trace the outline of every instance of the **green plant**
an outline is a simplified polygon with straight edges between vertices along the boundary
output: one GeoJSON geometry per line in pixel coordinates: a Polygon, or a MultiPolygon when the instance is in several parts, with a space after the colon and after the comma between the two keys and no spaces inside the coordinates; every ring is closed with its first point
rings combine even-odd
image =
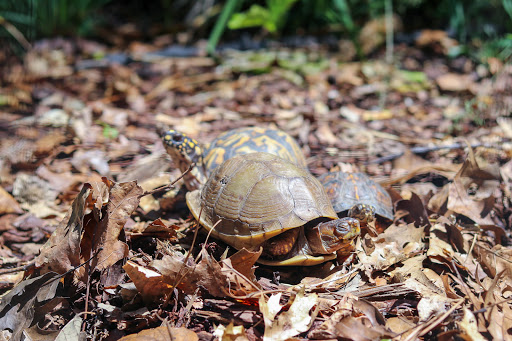
{"type": "Polygon", "coordinates": [[[271,33],[276,33],[282,26],[290,9],[297,0],[266,0],[267,8],[263,7],[257,4],[253,4],[247,11],[233,14],[228,23],[228,26],[231,30],[252,27],[262,27],[271,33]]]}
{"type": "Polygon", "coordinates": [[[215,51],[215,48],[219,41],[227,25],[228,20],[230,19],[232,15],[242,4],[244,0],[228,0],[223,8],[218,20],[216,22],[208,40],[207,49],[208,54],[213,55],[215,51]]]}
{"type": "Polygon", "coordinates": [[[276,33],[282,26],[290,9],[297,0],[266,0],[267,8],[263,7],[257,4],[253,4],[246,12],[234,13],[242,6],[243,0],[228,0],[225,5],[210,35],[207,48],[207,52],[211,55],[215,53],[215,48],[226,27],[233,30],[251,27],[262,27],[271,33],[276,33]]]}
{"type": "Polygon", "coordinates": [[[23,35],[30,39],[38,37],[48,36],[73,34],[84,35],[91,33],[97,18],[93,13],[113,0],[8,0],[4,0],[0,2],[0,16],[8,23],[12,24],[23,35]]]}

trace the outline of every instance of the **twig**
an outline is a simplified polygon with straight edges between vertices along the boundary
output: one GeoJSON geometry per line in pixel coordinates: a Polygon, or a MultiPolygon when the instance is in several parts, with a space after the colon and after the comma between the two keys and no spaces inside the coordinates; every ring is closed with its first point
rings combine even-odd
{"type": "MultiPolygon", "coordinates": [[[[468,144],[464,143],[456,143],[451,145],[441,146],[422,146],[414,147],[409,149],[412,153],[417,154],[424,154],[429,152],[434,151],[445,149],[451,150],[454,149],[464,148],[468,146],[468,144]]],[[[377,164],[396,159],[404,155],[405,152],[401,152],[382,157],[372,160],[368,161],[367,164],[377,164]]],[[[499,149],[500,147],[494,144],[486,143],[476,143],[469,145],[471,148],[483,147],[488,148],[494,148],[499,149]]]]}
{"type": "Polygon", "coordinates": [[[420,336],[424,335],[429,332],[433,329],[441,322],[449,316],[456,309],[464,302],[464,299],[461,299],[455,303],[450,309],[441,315],[430,320],[409,330],[402,333],[392,339],[398,339],[407,341],[411,340],[416,340],[420,336]],[[409,332],[409,331],[413,331],[406,338],[402,338],[403,335],[409,332]]]}
{"type": "Polygon", "coordinates": [[[101,247],[96,251],[97,252],[90,257],[90,258],[74,268],[69,270],[55,278],[53,278],[42,284],[42,286],[46,285],[54,281],[54,280],[58,280],[64,277],[68,274],[75,271],[76,270],[89,263],[93,258],[97,257],[97,255],[104,249],[101,247]]]}
{"type": "Polygon", "coordinates": [[[0,16],[0,26],[1,24],[10,35],[26,50],[30,50],[31,49],[31,45],[21,32],[13,25],[9,22],[2,16],[0,16]]]}
{"type": "Polygon", "coordinates": [[[191,164],[188,169],[172,182],[170,184],[159,187],[150,191],[146,191],[143,193],[139,195],[139,199],[145,196],[150,195],[173,188],[174,184],[180,180],[181,179],[195,167],[195,164],[191,164]]]}
{"type": "Polygon", "coordinates": [[[0,270],[0,275],[2,275],[26,270],[30,267],[35,264],[35,260],[33,260],[28,263],[22,266],[17,267],[8,269],[4,269],[0,270]]]}

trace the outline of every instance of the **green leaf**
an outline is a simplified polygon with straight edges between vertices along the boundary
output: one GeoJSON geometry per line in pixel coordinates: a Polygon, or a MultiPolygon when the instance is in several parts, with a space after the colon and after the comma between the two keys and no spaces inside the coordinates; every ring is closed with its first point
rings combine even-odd
{"type": "Polygon", "coordinates": [[[256,5],[252,5],[248,11],[240,13],[235,13],[231,18],[228,23],[228,28],[233,29],[239,29],[251,27],[264,26],[270,18],[270,14],[269,10],[259,5],[254,4],[256,5]]]}

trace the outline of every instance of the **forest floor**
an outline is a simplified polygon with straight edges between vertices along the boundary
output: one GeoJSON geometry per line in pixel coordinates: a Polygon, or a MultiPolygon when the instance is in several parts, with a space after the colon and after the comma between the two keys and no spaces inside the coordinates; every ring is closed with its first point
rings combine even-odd
{"type": "Polygon", "coordinates": [[[512,249],[509,244],[512,224],[512,66],[492,57],[481,63],[464,56],[448,58],[441,40],[414,46],[395,45],[391,64],[378,51],[367,61],[350,62],[342,52],[327,52],[320,46],[292,50],[284,48],[247,52],[225,51],[218,60],[199,55],[176,57],[154,54],[159,44],[134,43],[122,51],[92,41],[55,39],[40,42],[21,59],[0,54],[0,286],[1,290],[0,323],[4,337],[21,338],[85,337],[100,340],[159,338],[171,340],[211,340],[215,335],[223,340],[351,339],[450,340],[456,337],[467,340],[512,340],[512,249]],[[165,152],[160,132],[173,127],[206,144],[224,131],[247,126],[277,127],[297,139],[313,176],[349,167],[366,173],[389,191],[394,203],[394,221],[378,220],[363,230],[348,261],[335,260],[314,267],[272,267],[255,263],[259,253],[234,250],[198,229],[179,191],[182,181],[158,191],[182,175],[165,152]]]}

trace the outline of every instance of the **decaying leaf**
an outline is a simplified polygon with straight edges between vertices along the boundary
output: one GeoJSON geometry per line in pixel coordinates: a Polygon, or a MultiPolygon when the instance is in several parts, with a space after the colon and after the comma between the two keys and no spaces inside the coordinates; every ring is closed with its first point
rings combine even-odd
{"type": "Polygon", "coordinates": [[[495,168],[481,169],[478,164],[471,149],[468,157],[455,177],[453,183],[448,184],[449,192],[447,206],[448,209],[460,214],[464,215],[479,224],[494,224],[489,215],[494,201],[494,191],[499,185],[499,170],[495,168]]]}
{"type": "Polygon", "coordinates": [[[163,296],[172,292],[172,286],[164,281],[161,274],[153,270],[146,268],[131,261],[129,261],[122,267],[126,272],[137,288],[137,289],[145,303],[151,306],[159,301],[157,300],[163,297],[163,296]]]}
{"type": "Polygon", "coordinates": [[[265,319],[265,329],[264,340],[286,340],[306,331],[310,328],[313,321],[318,311],[309,312],[318,303],[318,297],[315,293],[306,295],[304,293],[304,289],[303,289],[297,293],[288,311],[281,313],[276,319],[268,312],[275,312],[276,308],[266,307],[264,306],[268,304],[263,297],[260,300],[260,309],[265,319]]]}
{"type": "Polygon", "coordinates": [[[36,267],[41,268],[41,273],[52,271],[62,274],[72,269],[80,264],[80,243],[83,227],[83,221],[85,210],[86,201],[91,191],[91,185],[85,183],[83,188],[74,201],[71,207],[66,215],[49,239],[42,247],[40,255],[36,258],[35,263],[36,267]]]}
{"type": "Polygon", "coordinates": [[[242,326],[235,326],[231,323],[226,326],[220,325],[216,328],[213,334],[221,341],[250,341],[246,334],[245,328],[242,326]]]}
{"type": "Polygon", "coordinates": [[[78,314],[65,325],[59,333],[55,340],[56,341],[80,340],[86,340],[86,336],[85,332],[82,332],[81,329],[83,320],[81,315],[78,314]]]}
{"type": "Polygon", "coordinates": [[[467,337],[471,340],[476,341],[482,341],[486,340],[478,331],[477,323],[476,319],[474,315],[469,309],[465,308],[464,309],[464,315],[462,319],[459,324],[466,337],[467,337]]]}
{"type": "Polygon", "coordinates": [[[59,283],[57,274],[53,272],[48,272],[40,276],[22,281],[7,294],[1,298],[0,307],[0,330],[4,330],[8,329],[12,331],[11,340],[20,340],[24,329],[30,326],[34,318],[35,307],[54,297],[59,283]]]}
{"type": "Polygon", "coordinates": [[[350,294],[347,294],[329,309],[335,311],[321,324],[309,332],[308,337],[315,339],[329,339],[342,337],[353,340],[369,340],[395,336],[394,333],[385,328],[385,321],[383,317],[375,306],[350,294]]]}
{"type": "Polygon", "coordinates": [[[199,286],[203,287],[211,294],[218,297],[233,296],[233,297],[240,296],[259,290],[259,287],[255,280],[253,266],[261,254],[261,250],[258,252],[251,252],[244,249],[239,251],[232,256],[222,261],[218,262],[214,259],[203,249],[201,252],[201,260],[197,264],[190,258],[185,263],[185,256],[180,253],[175,252],[172,256],[165,256],[160,260],[154,260],[152,266],[162,274],[166,283],[176,286],[187,293],[193,293],[199,286]]]}
{"type": "Polygon", "coordinates": [[[99,270],[106,269],[128,255],[128,246],[120,239],[120,235],[126,222],[129,218],[133,211],[137,208],[142,190],[135,181],[125,183],[115,184],[110,190],[108,203],[106,209],[106,215],[99,220],[94,228],[94,232],[92,235],[92,247],[90,251],[82,247],[82,254],[87,255],[89,251],[91,256],[97,253],[97,256],[91,262],[91,266],[99,270]]]}

